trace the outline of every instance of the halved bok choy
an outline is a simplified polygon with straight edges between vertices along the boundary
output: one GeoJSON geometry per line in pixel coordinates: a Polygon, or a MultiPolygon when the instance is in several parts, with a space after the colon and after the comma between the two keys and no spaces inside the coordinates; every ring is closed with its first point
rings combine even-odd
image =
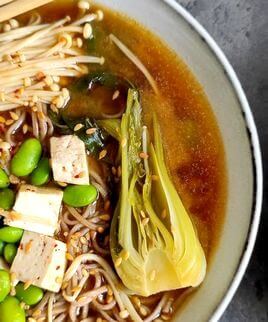
{"type": "Polygon", "coordinates": [[[112,223],[110,244],[112,257],[116,270],[122,281],[127,288],[139,295],[146,296],[168,290],[197,286],[203,281],[206,271],[206,259],[194,227],[188,214],[169,176],[165,163],[159,125],[155,116],[153,122],[154,141],[150,141],[147,128],[142,125],[142,112],[139,97],[139,93],[131,88],[128,93],[127,108],[122,117],[120,132],[121,148],[121,164],[122,172],[120,197],[114,215],[112,223]]]}

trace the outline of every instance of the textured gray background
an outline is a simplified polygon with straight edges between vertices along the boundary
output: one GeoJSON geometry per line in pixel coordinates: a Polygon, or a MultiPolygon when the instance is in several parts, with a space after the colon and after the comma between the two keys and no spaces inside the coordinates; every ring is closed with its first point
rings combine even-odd
{"type": "MultiPolygon", "coordinates": [[[[268,151],[268,35],[268,0],[176,0],[181,4],[206,28],[223,50],[236,71],[248,98],[256,120],[262,146],[265,177],[267,179],[268,151]]],[[[241,285],[232,302],[220,322],[232,322],[249,321],[251,322],[268,321],[268,226],[267,211],[268,201],[267,197],[268,183],[265,182],[265,196],[261,226],[256,246],[249,267],[241,285]]]]}

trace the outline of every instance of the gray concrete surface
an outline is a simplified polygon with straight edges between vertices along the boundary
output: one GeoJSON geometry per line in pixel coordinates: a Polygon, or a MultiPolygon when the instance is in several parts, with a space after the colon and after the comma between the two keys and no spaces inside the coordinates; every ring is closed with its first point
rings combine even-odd
{"type": "Polygon", "coordinates": [[[245,276],[232,302],[220,322],[233,322],[248,321],[253,322],[268,321],[268,220],[267,216],[268,208],[268,200],[267,196],[268,188],[268,183],[267,179],[268,171],[268,0],[176,0],[181,4],[196,17],[199,22],[205,27],[218,43],[225,53],[236,71],[248,98],[255,117],[260,137],[262,147],[265,178],[265,189],[262,219],[258,238],[254,253],[245,276]]]}

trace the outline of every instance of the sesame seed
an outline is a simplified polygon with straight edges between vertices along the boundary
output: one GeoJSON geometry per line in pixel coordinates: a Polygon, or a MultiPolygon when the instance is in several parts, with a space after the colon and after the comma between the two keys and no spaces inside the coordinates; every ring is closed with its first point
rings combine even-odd
{"type": "Polygon", "coordinates": [[[163,209],[161,213],[161,218],[164,219],[167,217],[167,210],[165,209],[163,209]]]}
{"type": "Polygon", "coordinates": [[[26,281],[24,284],[24,288],[23,286],[24,290],[26,290],[32,285],[32,281],[28,280],[30,281],[26,281]]]}
{"type": "Polygon", "coordinates": [[[106,200],[104,206],[104,210],[107,211],[110,207],[111,204],[110,200],[106,200]]]}
{"type": "Polygon", "coordinates": [[[36,319],[30,317],[29,319],[28,317],[28,322],[37,322],[36,319]]]}
{"type": "Polygon", "coordinates": [[[127,139],[125,138],[123,138],[121,142],[121,146],[124,148],[125,147],[127,143],[127,139]]]}
{"type": "Polygon", "coordinates": [[[152,270],[150,274],[150,277],[149,277],[151,281],[155,280],[156,275],[156,271],[154,270],[152,270]]]}
{"type": "Polygon", "coordinates": [[[84,125],[80,123],[78,124],[76,124],[74,128],[75,133],[77,131],[78,131],[84,127],[84,125]]]}
{"type": "Polygon", "coordinates": [[[64,237],[67,237],[68,236],[68,232],[66,231],[63,233],[64,237]]]}
{"type": "Polygon", "coordinates": [[[68,186],[67,185],[67,183],[61,182],[57,182],[58,185],[64,187],[68,186]]]}
{"type": "Polygon", "coordinates": [[[129,258],[130,254],[127,250],[125,250],[125,249],[121,251],[120,254],[120,256],[124,259],[122,260],[127,260],[129,258]]]}
{"type": "Polygon", "coordinates": [[[18,113],[17,115],[15,112],[11,111],[9,113],[12,119],[16,121],[17,120],[19,119],[18,113]]]}
{"type": "Polygon", "coordinates": [[[74,292],[81,291],[81,287],[77,286],[73,288],[72,288],[71,292],[76,293],[74,292]]]}
{"type": "Polygon", "coordinates": [[[147,153],[143,152],[142,152],[139,154],[140,158],[144,159],[148,159],[149,155],[147,153]]]}
{"type": "Polygon", "coordinates": [[[89,243],[88,242],[87,239],[83,236],[80,238],[80,242],[85,245],[89,243]]]}
{"type": "Polygon", "coordinates": [[[151,177],[153,181],[158,181],[159,180],[159,176],[157,175],[152,175],[151,177]]]}
{"type": "Polygon", "coordinates": [[[119,90],[117,90],[113,93],[112,100],[116,100],[119,96],[120,94],[119,90]]]}
{"type": "Polygon", "coordinates": [[[32,315],[36,317],[40,316],[41,314],[42,313],[40,309],[38,309],[34,311],[32,315]]]}
{"type": "Polygon", "coordinates": [[[122,173],[121,166],[118,166],[117,172],[117,176],[120,177],[121,177],[122,173]]]}
{"type": "Polygon", "coordinates": [[[91,37],[92,33],[92,26],[88,23],[87,22],[84,26],[83,31],[83,36],[85,39],[89,39],[91,37]]]}
{"type": "Polygon", "coordinates": [[[10,18],[9,23],[13,30],[14,29],[19,27],[19,22],[15,19],[11,19],[10,18]]]}
{"type": "Polygon", "coordinates": [[[105,150],[102,150],[99,154],[99,158],[100,160],[104,158],[107,154],[107,150],[103,149],[105,150]]]}
{"type": "Polygon", "coordinates": [[[89,275],[88,271],[84,268],[83,267],[82,272],[83,276],[85,277],[89,275]]]}
{"type": "Polygon", "coordinates": [[[104,221],[109,221],[110,219],[110,215],[108,214],[103,214],[105,215],[100,215],[99,218],[104,221]]]}
{"type": "Polygon", "coordinates": [[[90,135],[94,134],[97,130],[97,128],[90,128],[86,130],[86,134],[90,135]]]}
{"type": "Polygon", "coordinates": [[[25,248],[25,252],[28,253],[29,253],[32,247],[33,240],[31,240],[26,244],[25,248]]]}
{"type": "Polygon", "coordinates": [[[14,120],[12,119],[8,119],[10,120],[7,120],[5,124],[8,126],[14,123],[14,120]]]}
{"type": "Polygon", "coordinates": [[[144,225],[144,226],[148,224],[150,219],[148,218],[144,218],[142,221],[142,225],[144,225]]]}
{"type": "Polygon", "coordinates": [[[74,259],[74,258],[70,253],[66,253],[66,259],[70,261],[73,261],[74,259]]]}
{"type": "Polygon", "coordinates": [[[11,25],[7,23],[5,23],[3,27],[3,31],[6,32],[10,31],[11,29],[11,25]]]}
{"type": "Polygon", "coordinates": [[[102,318],[98,317],[96,320],[96,322],[103,322],[102,318]]]}
{"type": "Polygon", "coordinates": [[[146,316],[147,315],[147,311],[145,307],[143,306],[141,306],[140,309],[140,313],[142,316],[146,316]]]}
{"type": "Polygon", "coordinates": [[[119,256],[116,260],[114,265],[116,266],[114,267],[119,267],[120,266],[122,262],[122,258],[120,257],[119,256]]]}
{"type": "Polygon", "coordinates": [[[79,300],[76,300],[80,303],[82,302],[86,299],[85,295],[83,298],[83,296],[77,299],[79,300]]]}
{"type": "Polygon", "coordinates": [[[131,299],[133,299],[133,301],[137,307],[140,307],[141,306],[141,302],[139,298],[136,296],[135,296],[131,299]]]}
{"type": "Polygon", "coordinates": [[[129,315],[129,312],[126,310],[124,310],[120,312],[119,315],[122,319],[126,319],[129,315]]]}
{"type": "Polygon", "coordinates": [[[6,119],[4,117],[0,116],[0,123],[5,123],[6,121],[6,119]]]}
{"type": "Polygon", "coordinates": [[[15,184],[19,184],[20,183],[20,179],[14,175],[11,174],[9,177],[10,183],[15,184]]]}
{"type": "Polygon", "coordinates": [[[102,227],[98,227],[97,230],[99,233],[103,233],[104,232],[104,228],[102,227]]]}
{"type": "Polygon", "coordinates": [[[66,289],[68,286],[68,282],[63,282],[62,287],[61,285],[61,289],[66,289]]]}
{"type": "Polygon", "coordinates": [[[32,110],[33,112],[37,112],[38,110],[36,105],[34,105],[33,107],[32,105],[32,110]]]}
{"type": "Polygon", "coordinates": [[[38,72],[35,76],[38,81],[40,81],[44,79],[46,75],[42,72],[38,72]]]}
{"type": "Polygon", "coordinates": [[[146,218],[145,212],[142,210],[141,209],[140,213],[143,218],[146,218]]]}
{"type": "Polygon", "coordinates": [[[115,175],[117,174],[117,171],[115,167],[113,166],[111,170],[112,170],[112,174],[115,175]]]}
{"type": "Polygon", "coordinates": [[[55,280],[57,282],[55,283],[62,284],[63,280],[62,277],[58,276],[58,278],[57,276],[55,280]]]}
{"type": "Polygon", "coordinates": [[[6,142],[0,142],[0,149],[1,149],[5,151],[9,150],[11,147],[10,143],[6,142]]]}
{"type": "Polygon", "coordinates": [[[32,82],[30,77],[26,77],[25,79],[24,77],[23,83],[24,81],[24,86],[27,87],[31,86],[31,84],[32,82]]]}
{"type": "Polygon", "coordinates": [[[78,4],[78,8],[81,9],[88,10],[90,7],[90,5],[88,1],[79,1],[78,4]]]}

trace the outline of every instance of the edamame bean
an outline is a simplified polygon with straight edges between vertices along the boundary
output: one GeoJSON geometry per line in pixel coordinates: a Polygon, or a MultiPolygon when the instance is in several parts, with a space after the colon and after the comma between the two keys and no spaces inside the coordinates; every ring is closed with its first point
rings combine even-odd
{"type": "Polygon", "coordinates": [[[9,183],[10,183],[9,178],[5,171],[4,170],[0,168],[0,188],[4,188],[8,187],[9,183]]]}
{"type": "Polygon", "coordinates": [[[0,302],[2,302],[6,297],[9,293],[11,289],[11,285],[10,276],[8,272],[4,270],[1,269],[0,272],[0,302]]]}
{"type": "Polygon", "coordinates": [[[8,296],[7,296],[4,301],[0,304],[0,322],[26,322],[25,312],[23,308],[20,306],[20,302],[19,301],[16,297],[8,296]]]}
{"type": "Polygon", "coordinates": [[[3,254],[3,252],[5,245],[5,244],[1,239],[0,241],[0,256],[4,255],[3,254]]]}
{"type": "Polygon", "coordinates": [[[27,304],[28,305],[35,305],[39,303],[42,300],[43,296],[43,290],[40,288],[32,285],[27,288],[25,291],[24,286],[24,284],[23,283],[19,283],[16,287],[16,297],[21,301],[27,304]]]}
{"type": "Polygon", "coordinates": [[[96,188],[92,185],[72,185],[74,186],[69,186],[65,188],[63,197],[63,201],[68,205],[75,207],[81,207],[86,206],[92,203],[96,200],[98,193],[96,188]]]}
{"type": "Polygon", "coordinates": [[[15,196],[14,192],[10,189],[9,188],[5,188],[0,190],[0,208],[7,210],[11,209],[13,205],[15,200],[15,196]]]}
{"type": "Polygon", "coordinates": [[[41,144],[38,140],[34,138],[30,138],[25,141],[24,142],[20,147],[16,153],[11,161],[11,173],[18,177],[25,176],[29,175],[35,169],[38,164],[42,152],[42,148],[41,144]]]}
{"type": "Polygon", "coordinates": [[[15,244],[7,244],[4,248],[4,257],[7,263],[12,264],[13,261],[17,253],[17,248],[15,244]]]}
{"type": "Polygon", "coordinates": [[[6,226],[0,229],[0,240],[1,240],[8,243],[15,243],[19,242],[22,237],[23,233],[23,230],[19,228],[6,226]]]}
{"type": "Polygon", "coordinates": [[[50,175],[50,170],[49,159],[47,158],[42,158],[39,162],[37,168],[32,172],[31,177],[31,182],[33,185],[40,186],[48,182],[50,175]]]}

